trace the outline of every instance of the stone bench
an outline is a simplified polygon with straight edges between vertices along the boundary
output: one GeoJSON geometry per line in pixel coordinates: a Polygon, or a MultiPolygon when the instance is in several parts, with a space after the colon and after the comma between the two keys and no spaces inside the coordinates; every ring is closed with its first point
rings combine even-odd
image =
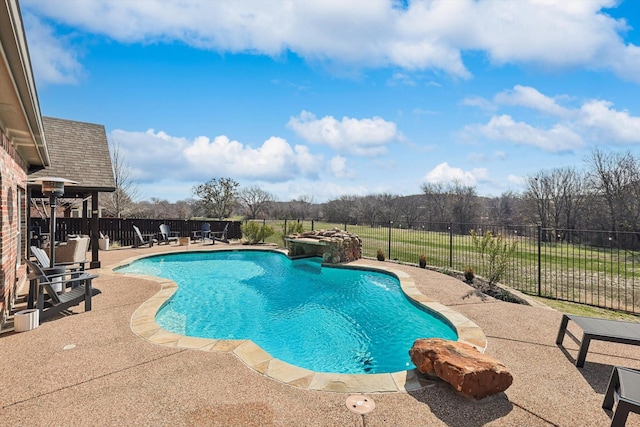
{"type": "Polygon", "coordinates": [[[480,352],[474,347],[468,344],[436,338],[416,340],[409,352],[412,361],[419,371],[423,373],[435,373],[438,377],[452,385],[457,391],[466,396],[476,399],[481,399],[506,390],[513,383],[513,377],[506,367],[500,362],[480,352]]]}

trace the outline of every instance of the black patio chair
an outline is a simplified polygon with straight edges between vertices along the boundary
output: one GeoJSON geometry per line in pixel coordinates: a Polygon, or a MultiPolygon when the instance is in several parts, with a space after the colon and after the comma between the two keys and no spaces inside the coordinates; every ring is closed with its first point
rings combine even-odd
{"type": "Polygon", "coordinates": [[[640,371],[623,367],[616,366],[613,369],[602,406],[605,409],[612,410],[616,400],[617,405],[612,417],[611,427],[623,427],[626,423],[629,412],[640,413],[640,371]]]}
{"type": "Polygon", "coordinates": [[[159,240],[159,244],[164,243],[168,244],[172,242],[178,242],[180,234],[179,232],[172,232],[167,224],[162,224],[158,227],[160,228],[159,240]]]}
{"type": "Polygon", "coordinates": [[[30,270],[29,278],[30,282],[29,297],[29,308],[33,308],[34,300],[37,301],[36,305],[40,312],[39,316],[40,320],[45,320],[84,301],[84,307],[85,311],[91,311],[92,307],[92,297],[102,292],[92,286],[92,280],[99,276],[85,272],[70,273],[66,271],[61,272],[49,273],[43,269],[36,263],[23,257],[30,270]],[[60,285],[63,291],[59,293],[54,290],[55,285],[60,285]],[[65,291],[68,287],[72,288],[66,292],[65,291]],[[48,298],[45,302],[45,293],[48,298]]]}
{"type": "Polygon", "coordinates": [[[140,229],[137,226],[133,225],[133,228],[136,234],[136,241],[133,246],[135,248],[145,245],[149,245],[149,247],[152,247],[154,243],[157,243],[157,239],[154,237],[155,235],[151,233],[145,234],[141,233],[140,229]]]}

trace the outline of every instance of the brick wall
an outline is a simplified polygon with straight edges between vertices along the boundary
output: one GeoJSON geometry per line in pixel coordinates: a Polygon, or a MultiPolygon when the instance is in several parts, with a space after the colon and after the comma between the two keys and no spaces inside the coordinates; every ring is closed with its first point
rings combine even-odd
{"type": "Polygon", "coordinates": [[[17,290],[21,288],[26,282],[26,268],[21,261],[21,257],[24,250],[26,233],[25,226],[26,206],[25,183],[27,176],[25,163],[19,156],[10,140],[0,129],[0,328],[3,326],[16,294],[17,290]]]}

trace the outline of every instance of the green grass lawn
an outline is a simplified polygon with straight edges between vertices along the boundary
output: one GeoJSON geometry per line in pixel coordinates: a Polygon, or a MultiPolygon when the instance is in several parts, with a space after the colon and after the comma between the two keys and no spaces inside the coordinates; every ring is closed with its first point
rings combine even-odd
{"type": "MultiPolygon", "coordinates": [[[[539,249],[537,239],[511,234],[506,241],[516,241],[516,250],[508,268],[500,282],[531,295],[540,295],[557,300],[567,300],[621,310],[640,313],[640,264],[637,252],[567,243],[542,243],[539,249]],[[541,268],[538,274],[538,258],[541,268]]],[[[363,256],[374,258],[380,248],[388,259],[417,264],[420,256],[425,255],[429,266],[462,271],[469,265],[480,276],[484,274],[482,262],[470,235],[450,234],[446,232],[426,231],[422,229],[390,228],[348,224],[347,231],[358,235],[362,241],[363,256]]],[[[264,242],[283,246],[283,231],[284,221],[268,221],[275,233],[264,242]]],[[[314,230],[339,228],[344,229],[344,224],[330,223],[315,221],[314,230]]],[[[311,230],[311,221],[306,221],[302,223],[305,230],[311,230]]]]}

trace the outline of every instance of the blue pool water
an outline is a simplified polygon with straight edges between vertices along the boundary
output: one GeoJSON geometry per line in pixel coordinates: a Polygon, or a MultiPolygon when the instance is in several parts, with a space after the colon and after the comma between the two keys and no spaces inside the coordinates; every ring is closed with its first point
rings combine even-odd
{"type": "Polygon", "coordinates": [[[437,337],[454,340],[458,337],[452,327],[411,303],[404,295],[396,278],[385,273],[341,268],[321,267],[319,259],[291,260],[282,254],[272,251],[235,251],[198,252],[162,255],[141,259],[118,271],[153,275],[170,279],[178,284],[179,289],[157,314],[156,321],[163,329],[188,336],[221,339],[250,339],[274,357],[294,365],[320,372],[345,373],[377,373],[394,372],[413,368],[408,352],[416,338],[437,337]]]}

